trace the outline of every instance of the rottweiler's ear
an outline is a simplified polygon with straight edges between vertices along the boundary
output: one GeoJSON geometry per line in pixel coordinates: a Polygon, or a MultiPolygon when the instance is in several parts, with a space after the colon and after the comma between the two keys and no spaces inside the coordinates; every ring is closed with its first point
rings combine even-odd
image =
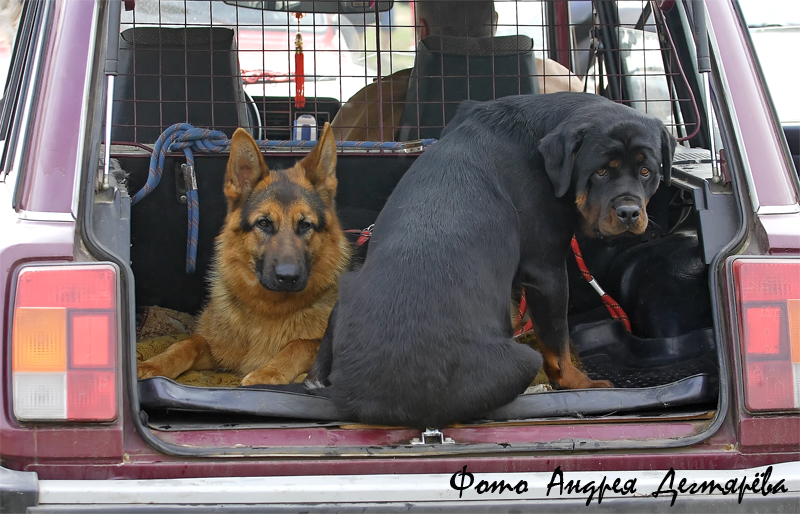
{"type": "Polygon", "coordinates": [[[337,184],[335,170],[337,158],[335,139],[329,123],[325,122],[320,138],[312,151],[299,162],[305,171],[305,176],[323,200],[328,203],[332,202],[335,197],[337,184]]]}
{"type": "Polygon", "coordinates": [[[236,208],[250,193],[257,182],[261,179],[264,174],[268,173],[268,169],[260,150],[253,138],[246,130],[238,127],[231,140],[230,154],[227,167],[224,192],[232,209],[236,208]]]}
{"type": "Polygon", "coordinates": [[[574,158],[583,140],[583,127],[575,127],[570,121],[561,124],[553,131],[540,140],[538,147],[544,158],[545,170],[553,185],[557,197],[563,197],[569,189],[574,171],[574,158]]]}
{"type": "Polygon", "coordinates": [[[664,127],[662,127],[662,142],[661,146],[662,156],[662,175],[664,186],[669,186],[671,181],[671,172],[674,150],[678,140],[664,127]]]}

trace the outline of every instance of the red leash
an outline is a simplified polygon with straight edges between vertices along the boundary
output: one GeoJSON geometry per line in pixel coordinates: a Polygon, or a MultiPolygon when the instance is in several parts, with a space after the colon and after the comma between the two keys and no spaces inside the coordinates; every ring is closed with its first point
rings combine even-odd
{"type": "Polygon", "coordinates": [[[617,319],[622,321],[627,331],[631,333],[631,327],[628,316],[619,304],[603,290],[590,273],[584,262],[576,238],[573,236],[571,243],[572,249],[578,266],[583,276],[601,297],[602,300],[613,319],[617,319]]]}
{"type": "MultiPolygon", "coordinates": [[[[519,306],[519,311],[517,315],[517,326],[521,322],[524,317],[526,311],[527,305],[525,292],[524,288],[523,288],[519,306]]],[[[515,336],[531,331],[533,328],[533,323],[530,318],[526,323],[515,332],[515,336]]]]}
{"type": "Polygon", "coordinates": [[[349,229],[344,231],[347,233],[358,233],[361,235],[358,239],[356,245],[360,246],[364,244],[371,238],[372,232],[374,228],[374,224],[371,224],[370,226],[362,230],[354,229],[349,229]]]}
{"type": "MultiPolygon", "coordinates": [[[[601,297],[601,299],[605,305],[613,319],[621,320],[628,332],[631,332],[631,326],[627,315],[620,305],[603,290],[595,280],[589,271],[582,257],[578,243],[573,235],[571,246],[578,266],[583,276],[601,297]]],[[[370,239],[374,224],[362,230],[347,230],[348,233],[361,233],[357,243],[360,247],[370,239]]],[[[525,291],[523,288],[519,306],[519,311],[517,315],[517,325],[521,322],[524,317],[527,306],[525,291]]],[[[516,331],[515,335],[519,335],[533,329],[533,321],[530,318],[521,328],[516,331]]]]}
{"type": "MultiPolygon", "coordinates": [[[[578,266],[583,276],[600,296],[605,306],[613,319],[621,320],[628,332],[631,332],[631,326],[628,316],[619,304],[603,290],[590,273],[582,257],[578,243],[573,235],[571,246],[578,266]]],[[[523,289],[520,305],[520,309],[517,318],[518,324],[523,318],[526,307],[525,291],[523,289]]],[[[525,325],[514,334],[517,335],[527,332],[533,328],[532,320],[529,319],[525,325]]]]}

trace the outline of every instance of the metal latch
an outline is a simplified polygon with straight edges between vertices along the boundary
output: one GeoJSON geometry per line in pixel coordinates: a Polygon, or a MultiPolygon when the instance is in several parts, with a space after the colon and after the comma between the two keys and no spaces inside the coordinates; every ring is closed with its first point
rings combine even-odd
{"type": "Polygon", "coordinates": [[[402,149],[404,153],[416,153],[424,151],[424,145],[422,140],[413,140],[411,141],[403,142],[402,149]]]}
{"type": "Polygon", "coordinates": [[[423,433],[422,431],[420,438],[413,438],[410,443],[413,445],[430,445],[453,444],[456,442],[451,438],[445,437],[443,433],[437,429],[426,429],[423,433]]]}
{"type": "Polygon", "coordinates": [[[196,177],[193,166],[184,163],[175,166],[175,177],[176,199],[180,204],[187,204],[187,191],[193,190],[197,190],[196,177]]]}

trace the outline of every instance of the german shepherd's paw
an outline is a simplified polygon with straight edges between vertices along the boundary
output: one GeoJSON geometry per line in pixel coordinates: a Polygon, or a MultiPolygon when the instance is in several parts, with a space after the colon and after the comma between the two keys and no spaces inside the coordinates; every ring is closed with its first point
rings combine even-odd
{"type": "Polygon", "coordinates": [[[138,363],[137,375],[138,379],[143,379],[150,378],[158,376],[165,376],[165,371],[161,367],[156,364],[152,363],[148,361],[138,363]]]}
{"type": "Polygon", "coordinates": [[[248,373],[242,380],[241,386],[257,385],[258,384],[271,385],[288,384],[292,382],[296,376],[292,373],[287,371],[274,368],[269,365],[248,373]]]}

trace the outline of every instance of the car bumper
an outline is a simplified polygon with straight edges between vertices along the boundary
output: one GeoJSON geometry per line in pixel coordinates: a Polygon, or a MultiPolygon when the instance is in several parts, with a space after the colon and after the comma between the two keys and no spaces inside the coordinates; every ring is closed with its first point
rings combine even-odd
{"type": "Polygon", "coordinates": [[[739,470],[680,470],[585,472],[562,471],[527,473],[473,473],[466,469],[450,474],[194,478],[154,480],[38,480],[36,474],[0,469],[0,512],[255,512],[267,506],[275,512],[383,512],[402,511],[449,512],[456,509],[466,512],[503,512],[522,509],[526,511],[539,508],[552,512],[572,512],[593,504],[617,511],[684,512],[800,512],[800,462],[789,462],[768,466],[739,470]]]}

